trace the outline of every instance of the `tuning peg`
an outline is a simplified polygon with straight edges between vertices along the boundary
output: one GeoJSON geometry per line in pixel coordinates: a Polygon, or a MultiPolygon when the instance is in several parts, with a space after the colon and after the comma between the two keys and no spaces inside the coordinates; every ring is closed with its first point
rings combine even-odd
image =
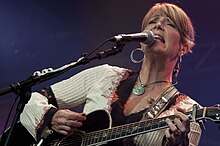
{"type": "Polygon", "coordinates": [[[220,107],[220,104],[216,104],[216,105],[213,106],[215,107],[220,107]]]}
{"type": "Polygon", "coordinates": [[[198,106],[196,105],[198,104],[193,104],[193,105],[192,109],[193,107],[192,112],[192,121],[196,121],[196,111],[198,106]]]}
{"type": "MultiPolygon", "coordinates": [[[[205,124],[204,123],[208,121],[205,119],[203,120],[199,120],[198,124],[199,122],[199,124],[202,129],[202,130],[206,130],[205,124]]],[[[219,128],[220,128],[220,127],[219,126],[219,128]]]]}

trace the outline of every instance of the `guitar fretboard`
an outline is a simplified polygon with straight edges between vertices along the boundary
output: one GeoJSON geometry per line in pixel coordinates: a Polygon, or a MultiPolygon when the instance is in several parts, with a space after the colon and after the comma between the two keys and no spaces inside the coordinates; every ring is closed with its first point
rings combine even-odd
{"type": "Polygon", "coordinates": [[[140,134],[157,130],[161,129],[166,128],[168,127],[165,120],[168,118],[169,118],[172,122],[175,117],[176,116],[171,116],[167,117],[161,118],[158,119],[146,120],[129,124],[114,127],[110,129],[99,130],[99,131],[87,133],[84,138],[84,144],[87,145],[91,145],[106,142],[115,140],[128,137],[133,136],[140,134]]]}

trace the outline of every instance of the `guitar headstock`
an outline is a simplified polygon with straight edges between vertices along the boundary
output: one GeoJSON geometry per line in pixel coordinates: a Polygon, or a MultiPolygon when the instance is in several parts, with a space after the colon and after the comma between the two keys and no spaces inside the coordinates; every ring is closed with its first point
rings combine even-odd
{"type": "Polygon", "coordinates": [[[201,109],[199,109],[199,110],[196,117],[198,118],[196,119],[207,119],[217,123],[220,124],[220,104],[216,104],[216,105],[209,107],[205,107],[201,109]]]}

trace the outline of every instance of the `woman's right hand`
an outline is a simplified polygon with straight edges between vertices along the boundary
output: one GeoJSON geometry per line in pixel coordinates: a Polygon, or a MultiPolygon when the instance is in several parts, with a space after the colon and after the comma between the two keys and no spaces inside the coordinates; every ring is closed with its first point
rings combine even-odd
{"type": "Polygon", "coordinates": [[[86,115],[83,113],[79,113],[71,111],[67,109],[62,109],[64,110],[58,110],[54,115],[51,121],[51,129],[57,132],[58,133],[65,135],[69,135],[73,133],[78,127],[82,126],[82,123],[85,119],[86,121],[86,115]]]}

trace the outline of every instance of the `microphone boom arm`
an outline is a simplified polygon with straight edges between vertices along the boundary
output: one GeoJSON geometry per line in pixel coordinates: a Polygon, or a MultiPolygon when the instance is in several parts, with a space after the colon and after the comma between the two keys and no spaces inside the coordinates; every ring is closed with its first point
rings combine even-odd
{"type": "Polygon", "coordinates": [[[32,76],[31,76],[27,79],[23,81],[11,84],[9,86],[2,88],[0,88],[0,96],[6,94],[10,92],[14,92],[17,94],[22,88],[27,87],[33,86],[41,83],[48,80],[58,76],[64,73],[72,68],[74,68],[81,65],[84,65],[92,61],[92,60],[99,59],[99,60],[111,56],[115,55],[121,52],[122,52],[122,48],[126,45],[123,43],[117,43],[117,45],[111,48],[98,53],[94,56],[90,58],[86,57],[86,55],[81,55],[83,56],[76,61],[77,62],[72,62],[61,67],[57,69],[53,70],[52,68],[46,69],[44,69],[40,74],[39,70],[38,72],[34,72],[32,76]],[[46,70],[48,71],[45,71],[46,70]]]}
{"type": "MultiPolygon", "coordinates": [[[[43,82],[56,77],[66,72],[72,68],[74,68],[80,65],[84,65],[95,59],[101,59],[118,54],[120,52],[122,52],[122,49],[125,45],[125,43],[119,43],[117,42],[115,47],[113,47],[107,50],[97,53],[94,57],[88,58],[89,55],[84,54],[84,55],[75,62],[72,62],[54,70],[51,68],[42,70],[42,72],[36,71],[38,72],[34,72],[34,74],[27,79],[23,81],[11,84],[8,86],[0,89],[0,96],[6,94],[10,92],[14,92],[21,97],[17,106],[16,112],[11,125],[8,135],[3,134],[2,137],[6,137],[6,141],[3,141],[4,145],[7,145],[11,143],[11,137],[13,137],[15,133],[13,133],[14,129],[15,126],[19,119],[20,115],[23,110],[25,105],[29,100],[31,97],[31,87],[35,85],[39,84],[43,82]]],[[[0,145],[3,145],[1,140],[0,145]]]]}

